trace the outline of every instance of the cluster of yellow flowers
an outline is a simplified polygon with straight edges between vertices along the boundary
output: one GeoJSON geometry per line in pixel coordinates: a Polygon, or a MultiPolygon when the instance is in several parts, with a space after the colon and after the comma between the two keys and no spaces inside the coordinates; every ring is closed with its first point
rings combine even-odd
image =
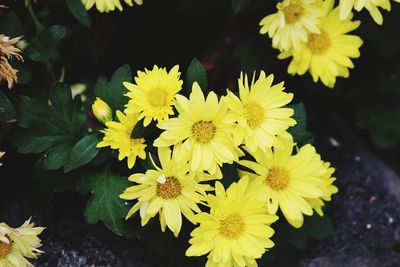
{"type": "Polygon", "coordinates": [[[284,0],[277,4],[277,13],[269,15],[262,19],[260,23],[260,34],[267,34],[272,40],[272,46],[280,50],[279,59],[292,58],[288,68],[288,73],[302,75],[308,70],[315,82],[321,80],[323,84],[329,87],[334,87],[337,77],[349,78],[349,69],[354,68],[351,58],[358,58],[360,54],[359,49],[363,43],[362,38],[348,33],[359,27],[361,21],[353,21],[352,8],[359,12],[364,8],[368,10],[377,24],[382,24],[383,20],[379,7],[389,11],[391,7],[389,0],[340,0],[339,6],[335,7],[335,0],[284,0]]]}
{"type": "Polygon", "coordinates": [[[18,228],[13,228],[4,223],[0,223],[0,266],[9,267],[26,267],[33,266],[26,258],[36,259],[43,251],[37,249],[42,246],[41,241],[38,237],[39,233],[40,235],[44,229],[43,227],[34,227],[34,224],[30,222],[29,218],[23,225],[18,228]]]}
{"type": "MultiPolygon", "coordinates": [[[[121,0],[82,0],[83,5],[84,3],[85,8],[89,10],[90,9],[95,5],[98,11],[103,13],[103,12],[107,13],[111,11],[114,11],[116,7],[120,11],[124,10],[121,4],[121,0]]],[[[143,0],[124,0],[124,2],[130,6],[133,6],[134,3],[138,5],[142,5],[143,4],[143,0]]]]}
{"type": "Polygon", "coordinates": [[[205,96],[198,83],[193,84],[189,97],[179,94],[183,83],[180,79],[179,67],[175,66],[170,71],[154,66],[153,70],[138,71],[133,83],[123,83],[129,91],[126,95],[129,99],[124,112],[116,111],[118,121],[110,121],[110,109],[104,101],[97,99],[92,107],[95,116],[107,126],[103,131],[105,135],[98,147],[108,146],[119,151],[119,161],[127,157],[129,169],[134,166],[137,157],[144,159],[148,145],[157,147],[159,163],[149,153],[153,168],[143,173],[134,173],[128,179],[136,184],[126,189],[120,196],[123,200],[137,200],[127,215],[127,219],[139,211],[142,226],[158,214],[162,231],[168,228],[178,237],[182,224],[182,214],[188,221],[199,225],[192,231],[186,256],[199,256],[208,254],[207,266],[255,266],[257,259],[275,244],[269,238],[275,233],[269,225],[278,219],[276,215],[279,208],[289,223],[297,228],[303,225],[303,215],[312,215],[314,210],[321,215],[324,201],[329,201],[332,194],[337,192],[332,175],[334,170],[328,163],[323,162],[312,145],[297,148],[292,136],[286,131],[297,122],[292,118],[294,110],[285,106],[293,100],[293,94],[285,92],[284,82],[273,84],[273,75],[268,76],[263,72],[249,80],[247,75],[241,74],[238,83],[239,90],[238,95],[229,90],[225,96],[219,97],[211,91],[205,96]],[[244,167],[239,172],[240,179],[226,188],[218,181],[211,183],[210,181],[229,178],[222,175],[221,166],[235,162],[244,167]],[[149,145],[145,139],[132,134],[138,126],[146,127],[154,121],[161,134],[149,145]],[[200,206],[207,207],[206,211],[201,211],[200,206]]]}

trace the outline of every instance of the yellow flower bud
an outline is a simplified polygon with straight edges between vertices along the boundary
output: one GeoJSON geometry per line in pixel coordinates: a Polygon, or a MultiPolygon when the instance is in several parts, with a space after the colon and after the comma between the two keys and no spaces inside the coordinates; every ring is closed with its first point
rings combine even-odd
{"type": "Polygon", "coordinates": [[[112,120],[112,110],[108,104],[101,99],[97,97],[95,101],[92,105],[92,110],[94,114],[94,115],[97,119],[98,120],[104,124],[107,122],[112,120]]]}

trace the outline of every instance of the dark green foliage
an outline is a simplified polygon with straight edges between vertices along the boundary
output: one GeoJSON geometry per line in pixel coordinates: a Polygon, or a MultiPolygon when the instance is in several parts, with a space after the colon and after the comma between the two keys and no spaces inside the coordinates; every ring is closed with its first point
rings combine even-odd
{"type": "Polygon", "coordinates": [[[105,225],[107,227],[115,233],[122,236],[124,232],[123,221],[129,209],[123,200],[118,197],[130,183],[126,177],[121,177],[111,172],[107,169],[99,172],[89,174],[83,177],[77,186],[78,191],[84,194],[92,193],[84,213],[85,217],[88,223],[93,224],[102,221],[105,225]]]}
{"type": "Polygon", "coordinates": [[[244,10],[247,6],[249,4],[250,0],[232,0],[232,6],[235,13],[235,14],[239,13],[244,10]]]}
{"type": "MultiPolygon", "coordinates": [[[[85,133],[86,116],[81,110],[81,102],[79,98],[72,99],[71,90],[68,85],[60,83],[55,83],[51,89],[50,96],[50,105],[46,101],[42,101],[37,98],[30,98],[26,96],[22,96],[18,99],[16,107],[17,107],[19,124],[22,128],[17,130],[12,141],[17,146],[20,153],[32,153],[36,154],[44,152],[42,156],[42,167],[51,170],[59,168],[67,163],[66,171],[73,169],[88,162],[98,152],[93,150],[87,151],[86,147],[79,146],[79,140],[85,133]],[[83,154],[87,158],[81,158],[82,162],[76,162],[76,154],[83,154]],[[75,151],[70,156],[71,149],[75,151]],[[68,159],[72,156],[74,158],[68,159]]],[[[94,137],[87,137],[82,140],[91,141],[92,147],[94,142],[94,137]]]]}
{"type": "Polygon", "coordinates": [[[86,27],[90,27],[91,23],[91,21],[86,9],[82,2],[79,0],[66,0],[66,4],[69,10],[72,14],[80,23],[86,27]]]}
{"type": "Polygon", "coordinates": [[[233,59],[239,62],[240,69],[251,77],[255,71],[265,70],[268,75],[271,71],[272,73],[271,66],[273,54],[265,48],[269,45],[265,39],[260,36],[256,36],[254,37],[250,37],[241,41],[238,46],[235,50],[233,55],[233,59]],[[255,54],[254,51],[259,51],[255,54]]]}
{"type": "Polygon", "coordinates": [[[326,216],[322,217],[316,214],[312,216],[304,216],[304,223],[302,227],[298,229],[294,228],[286,222],[284,223],[283,227],[279,227],[279,232],[286,240],[290,244],[295,247],[299,249],[305,250],[307,246],[308,241],[311,239],[321,240],[325,239],[334,234],[333,226],[331,220],[326,216]]]}
{"type": "Polygon", "coordinates": [[[207,73],[205,68],[201,62],[196,58],[193,58],[188,68],[186,76],[186,94],[189,98],[190,91],[191,93],[193,83],[196,82],[198,83],[204,93],[208,93],[208,86],[207,73]]]}
{"type": "Polygon", "coordinates": [[[14,37],[25,36],[25,31],[22,23],[18,16],[13,12],[9,12],[2,16],[0,20],[0,34],[4,34],[12,38],[14,37]]]}
{"type": "MultiPolygon", "coordinates": [[[[231,183],[239,181],[239,177],[238,168],[239,167],[237,163],[233,163],[235,164],[223,164],[221,170],[223,174],[223,179],[219,181],[224,185],[225,188],[229,187],[229,186],[231,183]]],[[[213,185],[215,184],[213,183],[212,183],[213,185]]]]}
{"type": "Polygon", "coordinates": [[[59,51],[57,47],[60,44],[61,40],[67,36],[67,31],[66,27],[59,25],[54,25],[38,33],[29,43],[29,45],[25,52],[25,53],[30,59],[34,61],[38,61],[47,63],[51,63],[60,60],[61,56],[59,51]]]}
{"type": "Polygon", "coordinates": [[[296,120],[297,124],[294,126],[289,128],[288,130],[289,132],[293,137],[298,146],[302,146],[309,143],[313,143],[314,135],[307,130],[307,115],[303,103],[299,103],[297,104],[293,104],[288,106],[293,109],[294,109],[294,115],[292,118],[296,120]]]}
{"type": "Polygon", "coordinates": [[[365,105],[360,108],[357,114],[357,125],[362,128],[368,129],[370,131],[372,142],[382,149],[388,149],[392,148],[399,143],[400,139],[400,107],[398,101],[390,100],[383,101],[370,103],[365,105]]]}
{"type": "Polygon", "coordinates": [[[129,98],[123,95],[128,91],[123,84],[123,82],[132,82],[132,71],[129,65],[124,65],[115,71],[110,81],[108,81],[106,77],[100,76],[96,83],[94,91],[96,96],[101,98],[104,101],[112,108],[114,112],[117,110],[123,110],[126,103],[128,102],[129,98]]]}
{"type": "Polygon", "coordinates": [[[68,159],[65,164],[65,172],[68,172],[79,167],[84,165],[88,163],[97,155],[98,151],[96,146],[100,141],[99,137],[95,134],[91,134],[93,135],[88,135],[84,137],[73,146],[68,159]]]}
{"type": "Polygon", "coordinates": [[[13,120],[17,118],[16,112],[12,104],[4,93],[0,91],[0,122],[13,120]]]}

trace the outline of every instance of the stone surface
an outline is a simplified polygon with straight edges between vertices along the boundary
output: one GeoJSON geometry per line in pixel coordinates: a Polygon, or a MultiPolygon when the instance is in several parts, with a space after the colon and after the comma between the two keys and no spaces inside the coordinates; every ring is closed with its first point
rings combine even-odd
{"type": "Polygon", "coordinates": [[[336,123],[333,127],[322,130],[319,136],[325,136],[316,140],[316,144],[324,159],[331,162],[336,167],[337,185],[341,191],[334,197],[330,210],[330,215],[333,221],[336,232],[334,236],[323,241],[315,242],[309,247],[307,253],[298,266],[305,267],[400,267],[400,179],[388,166],[366,149],[364,145],[340,124],[336,123]]]}

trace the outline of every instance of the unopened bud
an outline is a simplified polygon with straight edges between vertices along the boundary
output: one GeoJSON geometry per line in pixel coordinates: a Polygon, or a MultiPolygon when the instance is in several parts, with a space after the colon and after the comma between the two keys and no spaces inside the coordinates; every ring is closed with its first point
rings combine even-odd
{"type": "Polygon", "coordinates": [[[95,101],[92,105],[92,110],[94,114],[94,115],[97,119],[98,120],[104,124],[107,122],[112,120],[112,110],[108,104],[101,99],[97,97],[95,101]]]}

